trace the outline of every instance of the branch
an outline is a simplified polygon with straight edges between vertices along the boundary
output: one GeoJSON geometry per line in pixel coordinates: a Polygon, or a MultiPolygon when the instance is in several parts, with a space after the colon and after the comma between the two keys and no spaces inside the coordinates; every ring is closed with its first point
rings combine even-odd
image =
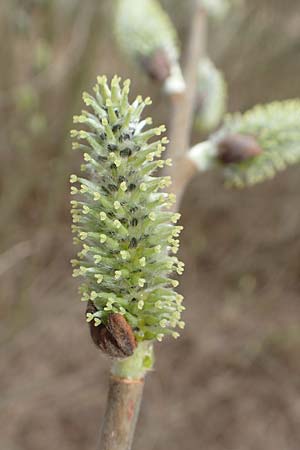
{"type": "Polygon", "coordinates": [[[32,255],[33,249],[30,241],[23,241],[16,244],[11,248],[6,251],[0,255],[0,276],[4,275],[7,271],[11,269],[21,261],[32,255]]]}
{"type": "Polygon", "coordinates": [[[184,154],[188,149],[190,145],[190,138],[193,119],[193,115],[197,86],[197,70],[199,59],[204,56],[206,51],[207,31],[207,18],[206,13],[196,0],[195,4],[190,33],[186,61],[184,73],[187,87],[186,91],[180,95],[175,95],[171,96],[172,113],[170,127],[170,142],[168,152],[173,161],[173,166],[169,168],[167,174],[171,176],[173,182],[172,189],[177,194],[177,202],[176,209],[178,209],[179,204],[187,184],[192,177],[197,171],[197,169],[193,162],[186,158],[184,154]]]}
{"type": "Polygon", "coordinates": [[[102,430],[100,450],[130,450],[131,448],[140,407],[144,385],[144,379],[138,380],[129,380],[112,376],[110,379],[110,385],[106,411],[102,430]]]}

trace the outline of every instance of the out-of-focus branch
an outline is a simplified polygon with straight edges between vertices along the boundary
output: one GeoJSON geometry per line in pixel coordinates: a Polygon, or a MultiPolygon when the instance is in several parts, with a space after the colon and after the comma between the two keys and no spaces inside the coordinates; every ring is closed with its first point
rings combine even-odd
{"type": "Polygon", "coordinates": [[[193,15],[191,21],[191,29],[189,39],[184,72],[187,87],[185,92],[180,95],[175,95],[171,96],[171,105],[172,109],[170,127],[170,142],[168,152],[173,161],[173,166],[167,169],[167,175],[171,175],[173,182],[172,187],[172,191],[176,193],[177,199],[177,203],[174,209],[178,209],[184,190],[188,182],[197,171],[197,169],[193,162],[186,157],[185,153],[188,149],[190,145],[190,139],[197,85],[197,70],[199,59],[204,56],[206,52],[207,30],[207,16],[205,11],[200,5],[199,1],[195,0],[193,15]]]}
{"type": "Polygon", "coordinates": [[[0,255],[0,276],[4,275],[8,271],[21,261],[32,255],[33,249],[30,241],[25,241],[17,244],[0,255]]]}
{"type": "MultiPolygon", "coordinates": [[[[87,42],[89,38],[92,21],[94,17],[97,5],[95,0],[88,2],[86,8],[81,8],[77,15],[71,34],[70,43],[62,55],[57,58],[49,67],[49,69],[42,72],[33,77],[30,82],[38,92],[50,89],[63,81],[68,75],[72,74],[75,67],[80,63],[82,55],[86,47],[87,42]]],[[[0,92],[0,108],[7,107],[14,99],[16,93],[20,86],[15,86],[6,92],[0,92]]]]}

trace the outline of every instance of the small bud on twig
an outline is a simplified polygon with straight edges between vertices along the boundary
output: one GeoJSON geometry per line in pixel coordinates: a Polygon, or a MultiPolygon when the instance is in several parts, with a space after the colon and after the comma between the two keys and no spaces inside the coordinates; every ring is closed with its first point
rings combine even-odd
{"type": "Polygon", "coordinates": [[[259,145],[257,141],[253,136],[238,134],[233,134],[224,137],[218,144],[218,157],[219,161],[225,164],[239,163],[254,157],[262,153],[262,149],[259,145]]]}
{"type": "Polygon", "coordinates": [[[170,76],[171,71],[171,67],[170,60],[166,52],[163,48],[158,48],[150,55],[144,56],[140,55],[140,62],[150,78],[155,81],[162,83],[170,76]]]}

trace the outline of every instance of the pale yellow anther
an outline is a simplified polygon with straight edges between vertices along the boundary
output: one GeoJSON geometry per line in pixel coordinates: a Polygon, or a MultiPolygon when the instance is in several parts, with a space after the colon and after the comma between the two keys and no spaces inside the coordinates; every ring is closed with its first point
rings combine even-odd
{"type": "Polygon", "coordinates": [[[168,177],[165,177],[160,180],[160,184],[159,184],[161,188],[167,187],[171,185],[172,181],[171,182],[171,177],[167,176],[168,177]]]}
{"type": "Polygon", "coordinates": [[[146,282],[147,281],[143,278],[140,278],[138,281],[138,285],[142,288],[143,288],[146,282]]]}
{"type": "Polygon", "coordinates": [[[181,304],[184,298],[182,295],[178,294],[176,297],[176,302],[178,305],[182,305],[181,304]]]}
{"type": "Polygon", "coordinates": [[[75,175],[71,175],[70,178],[70,183],[76,183],[78,181],[78,177],[75,175]]]}
{"type": "Polygon", "coordinates": [[[127,251],[123,250],[121,251],[120,252],[121,257],[123,260],[127,260],[129,256],[129,253],[127,251]]]}
{"type": "Polygon", "coordinates": [[[120,271],[115,271],[115,275],[114,276],[116,280],[119,280],[121,277],[122,276],[122,272],[120,271]]]}
{"type": "Polygon", "coordinates": [[[168,199],[170,202],[170,203],[174,204],[176,201],[176,195],[171,193],[171,194],[168,195],[168,199]]]}
{"type": "Polygon", "coordinates": [[[96,327],[100,326],[102,322],[101,321],[99,318],[95,318],[94,321],[94,326],[96,327]]]}
{"type": "Polygon", "coordinates": [[[84,248],[81,252],[82,257],[83,256],[86,256],[88,252],[88,250],[84,248]]]}
{"type": "Polygon", "coordinates": [[[79,269],[75,269],[72,274],[73,277],[76,278],[80,276],[80,270],[79,269]]]}
{"type": "Polygon", "coordinates": [[[88,133],[82,130],[78,132],[80,133],[79,134],[80,138],[84,139],[87,138],[88,134],[88,133]]]}
{"type": "Polygon", "coordinates": [[[123,84],[124,88],[128,88],[129,89],[131,84],[131,80],[130,79],[126,79],[123,84]]]}
{"type": "Polygon", "coordinates": [[[178,222],[177,221],[181,218],[181,214],[179,213],[177,213],[173,215],[171,219],[171,220],[174,224],[178,222]]]}
{"type": "Polygon", "coordinates": [[[120,189],[124,192],[128,191],[127,190],[127,185],[125,181],[123,181],[120,185],[120,189]]]}
{"type": "Polygon", "coordinates": [[[111,311],[112,309],[112,305],[111,304],[107,304],[104,308],[104,311],[111,311]]]}
{"type": "Polygon", "coordinates": [[[162,328],[166,328],[168,323],[169,322],[165,319],[164,319],[160,321],[160,325],[162,328]]]}
{"type": "Polygon", "coordinates": [[[166,131],[166,129],[165,125],[163,125],[159,127],[155,130],[155,134],[159,136],[160,135],[164,132],[166,131]]]}
{"type": "Polygon", "coordinates": [[[83,302],[87,302],[89,299],[89,297],[87,293],[86,294],[85,292],[81,298],[82,303],[83,302]]]}
{"type": "Polygon", "coordinates": [[[89,323],[93,321],[94,319],[94,317],[92,313],[87,313],[86,316],[86,321],[89,323]]]}
{"type": "Polygon", "coordinates": [[[120,78],[117,74],[115,74],[111,82],[111,84],[113,87],[117,87],[119,84],[121,80],[121,76],[120,78]]]}
{"type": "Polygon", "coordinates": [[[146,158],[146,159],[148,162],[152,162],[154,159],[155,153],[151,152],[153,153],[148,154],[146,158]]]}
{"type": "Polygon", "coordinates": [[[71,189],[71,195],[76,195],[78,193],[78,189],[76,187],[72,186],[71,189]]]}
{"type": "Polygon", "coordinates": [[[97,279],[97,284],[101,284],[103,280],[103,275],[99,274],[96,274],[95,277],[96,281],[97,279]]]}
{"type": "Polygon", "coordinates": [[[147,258],[143,257],[139,259],[139,264],[140,262],[141,267],[145,267],[146,263],[146,259],[147,258]]]}
{"type": "MultiPolygon", "coordinates": [[[[79,133],[78,130],[71,130],[70,133],[71,138],[73,138],[77,137],[79,133]]],[[[75,144],[77,143],[72,143],[75,144]]],[[[77,145],[78,147],[78,144],[77,145]]]]}
{"type": "Polygon", "coordinates": [[[75,115],[74,117],[73,115],[73,122],[76,123],[84,123],[86,121],[86,117],[82,115],[78,116],[79,115],[75,115]]]}
{"type": "Polygon", "coordinates": [[[98,76],[97,79],[97,81],[99,85],[105,85],[107,82],[107,77],[104,75],[100,76],[98,76]]]}
{"type": "Polygon", "coordinates": [[[143,309],[144,305],[144,301],[142,300],[141,299],[138,303],[138,309],[141,310],[143,309]]]}

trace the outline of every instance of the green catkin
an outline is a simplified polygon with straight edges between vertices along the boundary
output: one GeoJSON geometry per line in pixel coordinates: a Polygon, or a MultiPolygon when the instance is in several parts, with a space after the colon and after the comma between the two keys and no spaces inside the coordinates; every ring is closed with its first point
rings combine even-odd
{"type": "Polygon", "coordinates": [[[97,308],[97,313],[87,315],[87,320],[97,326],[106,322],[110,313],[121,313],[131,326],[138,341],[160,339],[166,335],[179,336],[175,329],[184,327],[180,314],[184,309],[181,296],[173,290],[179,283],[171,277],[173,273],[182,274],[184,265],[175,255],[178,250],[179,243],[177,238],[182,228],[176,224],[180,216],[167,211],[174,201],[174,196],[160,191],[170,184],[169,177],[157,177],[156,170],[171,162],[161,160],[160,156],[167,142],[166,138],[158,137],[165,131],[165,127],[144,129],[152,122],[148,119],[142,120],[141,115],[145,107],[150,103],[150,99],[143,100],[139,96],[131,105],[128,100],[129,80],[120,85],[120,79],[116,75],[109,86],[105,77],[99,77],[95,89],[95,98],[85,93],[82,99],[91,110],[74,117],[74,122],[85,125],[85,130],[71,130],[71,137],[85,143],[72,146],[83,151],[84,164],[82,168],[86,177],[71,175],[71,194],[80,197],[71,202],[73,221],[74,242],[81,246],[77,259],[72,260],[74,277],[82,277],[84,281],[80,288],[81,299],[85,302],[91,300],[97,308]]]}
{"type": "MultiPolygon", "coordinates": [[[[200,171],[206,171],[217,167],[222,171],[226,186],[236,188],[242,188],[256,184],[272,178],[279,172],[300,161],[300,99],[279,101],[264,105],[258,105],[243,114],[239,113],[228,114],[221,129],[211,135],[208,140],[195,145],[188,153],[189,157],[200,171]],[[236,145],[240,147],[240,153],[243,149],[238,139],[253,139],[254,147],[252,148],[248,141],[249,156],[238,162],[222,162],[219,151],[226,140],[229,147],[228,138],[233,140],[237,138],[236,145]],[[260,152],[251,154],[251,150],[255,150],[255,146],[260,152]]],[[[237,147],[231,150],[237,152],[237,147]]]]}
{"type": "Polygon", "coordinates": [[[300,161],[300,100],[294,99],[257,106],[243,114],[238,113],[226,116],[224,127],[211,137],[210,141],[215,148],[220,140],[228,135],[240,134],[253,136],[255,138],[262,150],[261,154],[244,162],[226,165],[224,167],[225,184],[230,187],[240,188],[258,183],[274,177],[275,174],[300,161]]]}
{"type": "MultiPolygon", "coordinates": [[[[141,61],[154,55],[158,50],[162,50],[167,60],[166,62],[170,67],[170,73],[164,84],[164,89],[170,93],[182,92],[185,88],[185,84],[179,63],[180,52],[179,47],[179,41],[176,29],[169,17],[162,7],[159,1],[155,0],[117,0],[115,15],[115,33],[117,41],[121,49],[127,56],[135,61],[141,61]]],[[[164,65],[161,60],[158,65],[164,65]]]]}
{"type": "Polygon", "coordinates": [[[170,54],[172,58],[177,59],[179,54],[178,45],[178,39],[176,30],[166,13],[157,0],[139,0],[139,3],[134,0],[117,0],[116,29],[116,35],[122,48],[130,54],[135,55],[151,55],[156,48],[165,48],[170,54]]]}
{"type": "Polygon", "coordinates": [[[198,132],[210,133],[219,125],[227,109],[227,86],[223,74],[216,67],[210,59],[204,58],[199,62],[198,69],[198,89],[197,91],[198,105],[195,117],[195,126],[198,132]]]}

